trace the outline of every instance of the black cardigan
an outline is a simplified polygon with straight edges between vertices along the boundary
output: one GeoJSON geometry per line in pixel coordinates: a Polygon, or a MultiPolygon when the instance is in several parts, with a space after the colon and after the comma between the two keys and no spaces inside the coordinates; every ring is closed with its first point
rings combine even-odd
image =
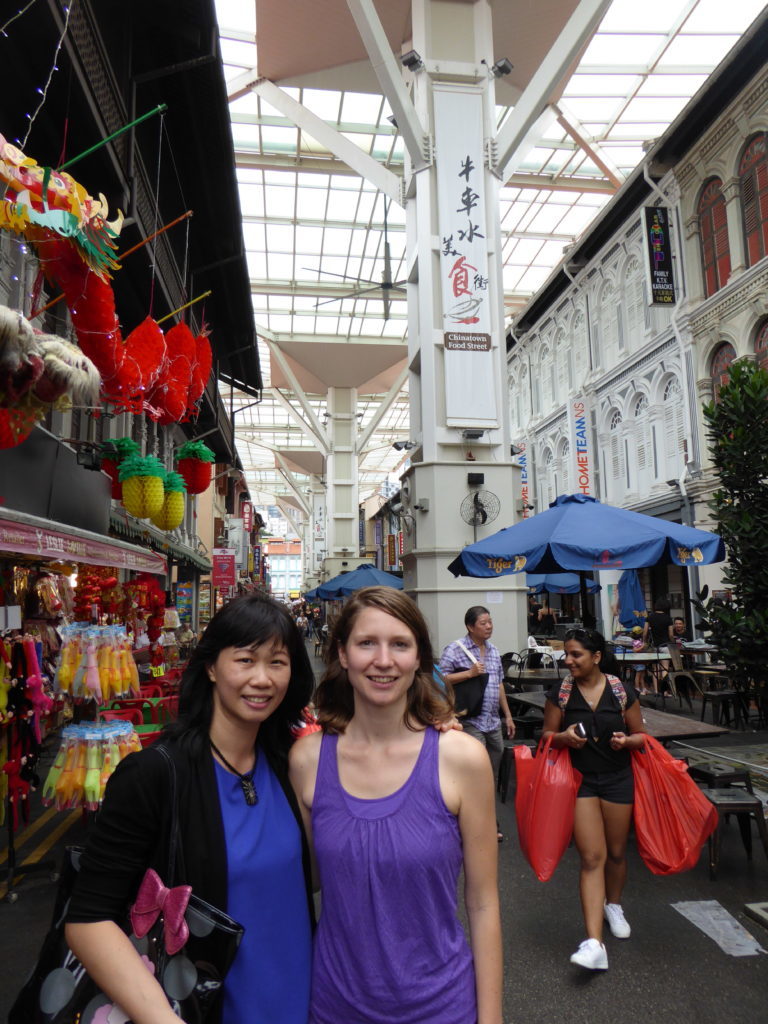
{"type": "MultiPolygon", "coordinates": [[[[163,755],[151,747],[129,756],[120,763],[107,784],[103,805],[88,839],[67,915],[68,923],[113,920],[122,925],[146,869],[152,866],[168,886],[168,850],[171,818],[170,771],[163,755]]],[[[225,838],[213,757],[208,748],[202,756],[194,757],[185,743],[163,740],[176,765],[180,842],[183,858],[178,861],[173,884],[190,884],[195,894],[223,911],[227,906],[227,863],[225,838]]],[[[297,801],[284,766],[260,747],[275,772],[300,828],[302,856],[310,919],[314,920],[309,850],[297,801]]]]}

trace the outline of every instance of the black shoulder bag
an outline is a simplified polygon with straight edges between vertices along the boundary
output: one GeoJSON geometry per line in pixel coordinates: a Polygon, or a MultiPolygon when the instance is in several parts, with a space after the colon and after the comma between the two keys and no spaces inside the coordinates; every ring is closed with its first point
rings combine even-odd
{"type": "MultiPolygon", "coordinates": [[[[488,673],[483,673],[454,685],[454,704],[456,717],[470,719],[476,717],[481,713],[485,692],[489,678],[488,673]]],[[[477,665],[477,660],[472,653],[458,640],[459,645],[473,663],[477,665]]]]}
{"type": "MultiPolygon", "coordinates": [[[[194,895],[189,886],[173,886],[178,859],[184,862],[179,840],[176,767],[166,748],[160,743],[153,748],[165,757],[170,779],[172,809],[166,886],[151,868],[146,873],[123,927],[140,954],[148,958],[174,1012],[189,1024],[201,1024],[217,1020],[224,980],[244,933],[243,927],[223,912],[194,895]]],[[[100,1007],[112,1007],[113,1001],[99,990],[67,945],[64,933],[67,911],[79,869],[82,847],[67,847],[51,923],[35,967],[10,1010],[7,1024],[90,1024],[100,1007]]]]}

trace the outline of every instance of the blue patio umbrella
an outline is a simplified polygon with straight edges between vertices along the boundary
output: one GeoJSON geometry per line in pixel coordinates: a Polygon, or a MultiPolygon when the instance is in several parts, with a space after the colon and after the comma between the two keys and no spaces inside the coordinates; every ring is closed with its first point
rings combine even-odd
{"type": "Polygon", "coordinates": [[[403,581],[398,577],[377,568],[372,564],[364,564],[349,573],[341,574],[327,581],[316,588],[317,597],[326,600],[340,599],[368,586],[388,586],[397,589],[403,589],[403,581]]]}
{"type": "Polygon", "coordinates": [[[707,564],[723,560],[725,556],[725,545],[719,535],[602,503],[589,495],[559,495],[547,510],[466,547],[448,567],[455,576],[494,577],[525,571],[544,572],[581,571],[636,568],[669,563],[680,565],[707,564]]]}
{"type": "Polygon", "coordinates": [[[637,572],[634,568],[623,571],[618,583],[619,609],[619,622],[626,628],[644,625],[648,614],[645,599],[637,572]]]}
{"type": "Polygon", "coordinates": [[[303,595],[305,600],[314,600],[318,599],[318,588],[315,588],[309,591],[308,591],[303,595]]]}
{"type": "MultiPolygon", "coordinates": [[[[543,574],[527,573],[527,582],[529,593],[538,594],[544,592],[552,594],[576,594],[580,592],[581,586],[580,577],[575,573],[557,573],[543,574]]],[[[602,589],[600,584],[592,580],[586,580],[587,593],[597,593],[602,589]]]]}

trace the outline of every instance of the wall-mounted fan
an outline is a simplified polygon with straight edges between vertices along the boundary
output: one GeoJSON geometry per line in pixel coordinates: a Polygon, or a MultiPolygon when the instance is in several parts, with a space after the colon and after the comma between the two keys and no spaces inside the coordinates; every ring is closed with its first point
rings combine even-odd
{"type": "Polygon", "coordinates": [[[494,521],[498,516],[500,509],[500,500],[494,493],[487,490],[477,490],[468,494],[461,504],[460,511],[463,520],[473,527],[475,541],[477,537],[477,527],[482,526],[494,521]]]}
{"type": "Polygon", "coordinates": [[[381,290],[382,294],[385,321],[389,319],[391,302],[390,295],[392,291],[404,292],[406,280],[392,281],[391,253],[388,237],[388,227],[387,214],[389,205],[382,193],[384,207],[384,246],[383,257],[384,263],[381,282],[377,283],[373,280],[325,271],[322,267],[318,268],[306,267],[302,269],[317,272],[322,275],[336,276],[344,279],[370,285],[370,287],[358,288],[347,295],[320,301],[315,304],[315,308],[327,304],[335,302],[341,302],[363,296],[368,293],[381,290]]]}

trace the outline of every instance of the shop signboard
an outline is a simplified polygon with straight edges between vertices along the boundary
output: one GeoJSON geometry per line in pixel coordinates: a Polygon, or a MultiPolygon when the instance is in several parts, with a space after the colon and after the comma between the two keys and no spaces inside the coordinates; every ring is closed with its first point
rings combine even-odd
{"type": "Polygon", "coordinates": [[[184,583],[179,583],[176,588],[176,607],[181,621],[186,625],[190,625],[192,620],[192,583],[186,582],[184,583]]]}
{"type": "Polygon", "coordinates": [[[658,305],[670,305],[676,303],[672,262],[671,227],[668,208],[653,206],[644,208],[646,260],[649,277],[651,304],[658,305]]]}
{"type": "Polygon", "coordinates": [[[249,501],[244,501],[241,506],[244,532],[249,535],[253,527],[253,504],[249,501]]]}
{"type": "Polygon", "coordinates": [[[235,552],[233,548],[214,548],[212,562],[212,583],[215,588],[219,589],[232,587],[236,585],[237,574],[235,552]]]}
{"type": "Polygon", "coordinates": [[[262,571],[261,544],[253,545],[252,552],[253,550],[253,575],[258,578],[262,576],[262,571]]]}
{"type": "Polygon", "coordinates": [[[154,552],[118,542],[103,541],[81,533],[53,530],[43,524],[39,525],[4,517],[0,513],[0,550],[36,556],[43,560],[65,559],[86,564],[114,567],[137,572],[143,571],[159,574],[167,573],[167,564],[164,557],[154,552]]]}
{"type": "Polygon", "coordinates": [[[396,542],[396,538],[394,534],[391,533],[387,535],[387,551],[388,565],[393,568],[397,563],[396,542]]]}

